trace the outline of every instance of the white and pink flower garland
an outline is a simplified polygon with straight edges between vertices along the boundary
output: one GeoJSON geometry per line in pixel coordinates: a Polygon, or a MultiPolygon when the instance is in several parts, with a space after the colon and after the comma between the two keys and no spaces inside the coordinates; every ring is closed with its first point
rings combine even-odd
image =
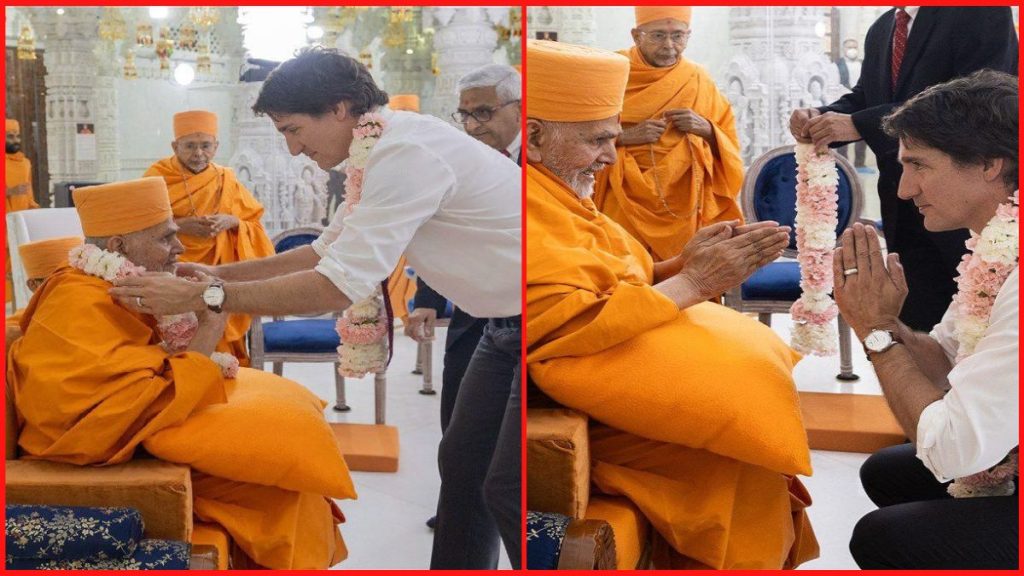
{"type": "Polygon", "coordinates": [[[800,286],[803,293],[790,309],[794,324],[791,337],[791,347],[802,353],[822,356],[833,355],[837,352],[837,334],[832,322],[839,314],[838,308],[830,295],[833,288],[833,252],[836,242],[839,176],[835,162],[829,153],[817,154],[812,144],[798,144],[794,145],[797,164],[796,238],[801,275],[800,286]]]}
{"type": "MultiPolygon", "coordinates": [[[[104,250],[92,244],[84,244],[71,250],[68,257],[71,266],[89,275],[97,277],[109,282],[116,280],[140,275],[147,270],[143,267],[135,265],[122,255],[104,250]]],[[[185,350],[198,330],[198,320],[194,312],[157,317],[157,329],[163,340],[161,345],[168,353],[175,354],[185,350]]],[[[215,351],[210,357],[220,368],[224,378],[236,378],[240,362],[232,355],[215,351]]]]}
{"type": "MultiPolygon", "coordinates": [[[[339,357],[339,375],[360,378],[370,373],[382,372],[386,367],[389,359],[388,338],[388,317],[381,289],[378,289],[372,296],[351,306],[343,312],[336,325],[341,343],[337,350],[339,357]]],[[[361,199],[365,169],[371,152],[383,133],[385,121],[381,115],[372,112],[361,115],[353,131],[353,137],[345,170],[346,176],[345,186],[346,194],[344,215],[349,216],[361,199]]]]}
{"type": "MultiPolygon", "coordinates": [[[[995,215],[978,235],[973,232],[966,244],[970,252],[965,254],[958,268],[959,275],[956,279],[958,290],[952,301],[955,317],[954,334],[959,344],[956,360],[958,362],[971,355],[989,327],[992,309],[997,295],[1009,276],[1019,266],[1019,191],[1015,191],[1009,201],[999,206],[995,215]]],[[[1018,454],[1015,449],[1006,459],[992,468],[954,481],[946,490],[955,497],[1000,496],[1012,495],[1015,488],[1014,479],[1018,473],[1018,454]]]]}

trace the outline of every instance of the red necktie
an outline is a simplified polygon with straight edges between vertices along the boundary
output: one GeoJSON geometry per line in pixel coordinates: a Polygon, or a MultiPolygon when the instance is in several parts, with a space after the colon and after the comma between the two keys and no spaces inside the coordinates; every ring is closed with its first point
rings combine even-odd
{"type": "Polygon", "coordinates": [[[896,13],[896,23],[893,40],[893,44],[891,70],[891,85],[893,93],[895,93],[897,81],[899,74],[906,47],[910,17],[908,13],[902,9],[898,9],[896,13]]]}

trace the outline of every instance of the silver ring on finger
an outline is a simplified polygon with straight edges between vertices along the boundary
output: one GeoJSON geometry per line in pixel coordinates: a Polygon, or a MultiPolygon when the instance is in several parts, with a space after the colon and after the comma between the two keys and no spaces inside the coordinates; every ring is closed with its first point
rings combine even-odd
{"type": "Polygon", "coordinates": [[[138,308],[144,308],[144,305],[141,296],[137,296],[136,299],[136,303],[138,308]]]}
{"type": "Polygon", "coordinates": [[[854,267],[854,268],[845,269],[843,273],[846,277],[854,275],[858,273],[858,268],[854,267]]]}

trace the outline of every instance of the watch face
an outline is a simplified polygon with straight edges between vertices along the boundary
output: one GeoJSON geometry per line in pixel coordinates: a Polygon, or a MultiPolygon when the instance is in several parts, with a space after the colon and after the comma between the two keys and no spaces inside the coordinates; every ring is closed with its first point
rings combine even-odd
{"type": "Polygon", "coordinates": [[[873,331],[865,338],[864,343],[868,350],[874,351],[876,352],[884,350],[892,343],[892,338],[889,332],[878,330],[873,331]]]}
{"type": "Polygon", "coordinates": [[[210,306],[218,306],[222,304],[224,299],[224,293],[223,288],[216,286],[209,286],[203,293],[203,299],[206,304],[210,306]]]}

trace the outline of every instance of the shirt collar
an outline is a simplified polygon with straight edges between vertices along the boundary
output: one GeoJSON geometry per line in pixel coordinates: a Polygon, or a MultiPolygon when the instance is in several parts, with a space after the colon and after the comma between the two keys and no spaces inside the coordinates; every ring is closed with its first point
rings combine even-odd
{"type": "Polygon", "coordinates": [[[514,162],[518,158],[521,147],[521,131],[519,131],[514,139],[506,149],[514,162]]]}
{"type": "Polygon", "coordinates": [[[903,8],[913,22],[914,18],[915,20],[917,14],[921,7],[922,6],[907,6],[903,8]]]}

